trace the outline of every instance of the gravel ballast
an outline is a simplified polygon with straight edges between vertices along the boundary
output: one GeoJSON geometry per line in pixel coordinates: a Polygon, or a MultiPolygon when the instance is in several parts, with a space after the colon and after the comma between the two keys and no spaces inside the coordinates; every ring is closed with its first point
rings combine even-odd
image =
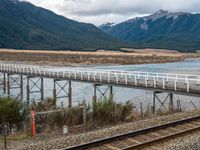
{"type": "Polygon", "coordinates": [[[161,150],[159,149],[166,150],[199,150],[200,148],[200,131],[196,132],[192,132],[191,134],[187,134],[181,137],[174,139],[168,140],[167,142],[163,142],[152,146],[144,149],[142,150],[161,150]]]}
{"type": "MultiPolygon", "coordinates": [[[[70,146],[88,142],[102,138],[104,138],[124,133],[141,129],[148,127],[167,123],[173,121],[197,115],[200,115],[200,109],[199,111],[187,112],[183,113],[179,113],[172,115],[162,116],[158,116],[154,118],[139,121],[117,125],[110,127],[100,129],[84,133],[73,135],[64,136],[58,137],[52,138],[54,137],[41,139],[40,141],[36,140],[37,138],[31,142],[30,141],[25,143],[20,144],[19,146],[13,147],[13,149],[24,150],[28,150],[26,149],[33,150],[39,150],[44,149],[42,150],[56,149],[60,149],[65,148],[70,146]]],[[[195,139],[200,141],[200,137],[199,135],[199,139],[195,139]]],[[[12,146],[11,144],[11,148],[12,150],[12,146]]],[[[172,147],[173,145],[170,144],[172,147]]],[[[183,145],[185,144],[180,144],[183,145]]],[[[168,145],[169,146],[169,142],[168,145]]]]}

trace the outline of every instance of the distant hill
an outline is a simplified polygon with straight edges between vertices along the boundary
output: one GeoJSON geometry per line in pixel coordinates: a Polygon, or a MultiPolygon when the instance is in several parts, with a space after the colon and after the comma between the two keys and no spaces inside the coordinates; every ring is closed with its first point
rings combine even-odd
{"type": "Polygon", "coordinates": [[[133,43],[135,48],[157,48],[170,49],[182,51],[191,51],[200,49],[200,14],[194,14],[182,12],[173,13],[161,10],[151,15],[144,17],[139,17],[123,22],[119,24],[110,26],[108,23],[108,25],[100,26],[99,28],[106,33],[111,36],[120,40],[133,43]]]}
{"type": "Polygon", "coordinates": [[[122,46],[119,41],[113,39],[109,36],[98,29],[98,28],[91,24],[82,23],[74,21],[58,15],[48,10],[35,6],[30,3],[16,0],[0,0],[0,48],[28,49],[39,49],[72,50],[84,50],[107,49],[116,49],[122,46]]]}

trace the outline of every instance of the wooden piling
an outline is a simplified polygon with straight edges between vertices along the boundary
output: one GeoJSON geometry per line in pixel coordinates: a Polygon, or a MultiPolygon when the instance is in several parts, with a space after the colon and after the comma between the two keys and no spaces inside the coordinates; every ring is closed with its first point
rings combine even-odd
{"type": "Polygon", "coordinates": [[[86,103],[86,101],[84,99],[83,104],[83,121],[84,128],[85,130],[87,124],[86,120],[87,122],[86,118],[87,119],[86,117],[87,113],[86,115],[87,111],[86,108],[87,110],[86,106],[87,108],[86,103]]]}
{"type": "Polygon", "coordinates": [[[143,106],[141,101],[140,105],[141,115],[141,119],[144,119],[143,106]]]}
{"type": "Polygon", "coordinates": [[[57,97],[56,94],[56,80],[54,78],[53,91],[53,99],[56,100],[58,99],[55,97],[57,97]]]}
{"type": "Polygon", "coordinates": [[[43,78],[39,79],[41,80],[41,85],[40,89],[41,95],[41,99],[43,102],[44,98],[44,83],[43,78]]]}
{"type": "Polygon", "coordinates": [[[10,94],[10,74],[7,74],[7,93],[9,97],[10,94]]]}
{"type": "Polygon", "coordinates": [[[113,86],[110,86],[110,99],[113,100],[113,86]]]}
{"type": "Polygon", "coordinates": [[[23,77],[24,76],[20,75],[20,90],[21,98],[23,95],[23,77]]]}
{"type": "Polygon", "coordinates": [[[4,95],[6,92],[6,75],[7,74],[3,73],[3,87],[4,95]]]}
{"type": "Polygon", "coordinates": [[[173,112],[174,108],[173,95],[171,92],[169,95],[169,111],[172,112],[173,112]]]}
{"type": "Polygon", "coordinates": [[[154,90],[153,95],[153,100],[152,113],[155,114],[156,110],[156,92],[154,90]]]}
{"type": "Polygon", "coordinates": [[[97,101],[97,97],[96,93],[97,95],[96,86],[94,83],[94,92],[93,99],[93,103],[94,105],[97,101]]]}
{"type": "Polygon", "coordinates": [[[29,77],[27,77],[26,91],[26,93],[27,103],[30,104],[30,88],[29,77]]]}
{"type": "Polygon", "coordinates": [[[67,81],[69,82],[68,95],[68,107],[71,108],[72,106],[72,88],[71,81],[67,81]]]}

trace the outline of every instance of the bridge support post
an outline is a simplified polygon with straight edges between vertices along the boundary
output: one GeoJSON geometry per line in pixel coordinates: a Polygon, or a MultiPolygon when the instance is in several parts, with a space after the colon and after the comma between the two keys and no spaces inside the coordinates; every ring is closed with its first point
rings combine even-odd
{"type": "Polygon", "coordinates": [[[163,100],[157,95],[159,94],[163,94],[160,92],[154,91],[153,94],[153,100],[152,113],[155,114],[156,114],[156,100],[160,105],[160,109],[163,108],[167,111],[168,111],[172,112],[174,107],[173,100],[173,94],[171,93],[166,96],[164,100],[163,100]],[[169,99],[169,106],[167,109],[166,105],[165,105],[168,99],[169,99]]]}
{"type": "Polygon", "coordinates": [[[29,77],[27,77],[26,90],[26,96],[27,102],[30,106],[30,88],[29,77]]]}
{"type": "Polygon", "coordinates": [[[7,74],[3,73],[3,87],[4,95],[6,92],[6,75],[7,74]]]}
{"type": "Polygon", "coordinates": [[[26,90],[27,96],[26,94],[27,98],[26,96],[27,100],[27,101],[30,105],[30,94],[35,93],[40,93],[40,96],[42,97],[40,97],[43,102],[44,98],[44,83],[43,78],[40,78],[31,76],[27,76],[27,81],[26,90]],[[33,80],[36,79],[38,80],[33,80]]]}
{"type": "Polygon", "coordinates": [[[57,100],[56,87],[56,80],[54,78],[53,89],[53,99],[56,100],[57,100]]]}
{"type": "Polygon", "coordinates": [[[174,108],[173,95],[171,92],[169,95],[169,111],[172,112],[173,112],[174,108]]]}
{"type": "Polygon", "coordinates": [[[113,100],[113,95],[114,97],[113,92],[113,86],[110,86],[110,99],[113,100]]]}
{"type": "Polygon", "coordinates": [[[71,81],[67,81],[69,82],[68,95],[68,107],[72,107],[72,88],[71,81]]]}
{"type": "Polygon", "coordinates": [[[40,89],[41,99],[43,102],[44,98],[44,83],[43,78],[40,78],[40,89]]]}
{"type": "Polygon", "coordinates": [[[72,107],[72,86],[71,81],[65,81],[65,82],[62,80],[54,79],[53,95],[53,99],[56,100],[60,99],[61,98],[68,98],[68,106],[66,107],[70,107],[68,108],[72,107]],[[59,89],[57,91],[57,85],[59,89]]]}
{"type": "Polygon", "coordinates": [[[10,93],[10,74],[7,74],[7,94],[9,97],[10,93]]]}
{"type": "Polygon", "coordinates": [[[6,74],[4,73],[0,73],[0,78],[1,76],[0,81],[1,82],[0,85],[2,86],[3,92],[5,95],[6,93],[6,74]]]}
{"type": "Polygon", "coordinates": [[[156,92],[154,90],[153,95],[153,100],[152,113],[155,114],[156,112],[156,92]]]}
{"type": "MultiPolygon", "coordinates": [[[[10,95],[11,91],[11,89],[20,89],[19,94],[16,96],[18,97],[16,98],[21,97],[22,100],[23,96],[23,77],[22,75],[8,74],[7,73],[7,92],[8,96],[10,95]]],[[[6,78],[4,74],[4,82],[5,80],[4,85],[4,93],[6,90],[5,90],[6,88],[6,78]]]]}
{"type": "Polygon", "coordinates": [[[20,91],[21,101],[23,98],[23,75],[20,75],[20,91]]]}
{"type": "Polygon", "coordinates": [[[102,99],[109,100],[113,100],[113,87],[111,86],[107,86],[106,89],[103,90],[98,87],[102,86],[103,85],[94,84],[94,92],[93,99],[93,103],[96,103],[98,98],[98,100],[104,100],[102,99]],[[97,99],[97,91],[99,96],[97,99]]]}
{"type": "Polygon", "coordinates": [[[92,85],[94,86],[94,90],[93,101],[93,106],[97,101],[97,88],[96,90],[97,86],[96,84],[92,85]]]}

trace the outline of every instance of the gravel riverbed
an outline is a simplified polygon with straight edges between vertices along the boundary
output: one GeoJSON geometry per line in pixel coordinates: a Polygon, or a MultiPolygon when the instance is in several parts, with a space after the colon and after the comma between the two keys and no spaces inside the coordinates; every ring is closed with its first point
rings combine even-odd
{"type": "MultiPolygon", "coordinates": [[[[14,146],[10,145],[10,149],[27,150],[27,149],[32,150],[39,150],[44,149],[42,150],[56,149],[60,149],[68,147],[74,145],[92,141],[97,139],[104,138],[124,133],[148,127],[166,123],[184,118],[186,118],[197,115],[200,115],[200,110],[197,111],[187,112],[164,116],[159,116],[149,119],[134,122],[117,125],[111,127],[103,128],[92,131],[85,133],[78,134],[65,136],[46,138],[37,137],[37,138],[27,142],[22,143],[17,146],[13,147],[14,146]]],[[[186,145],[188,145],[187,141],[189,142],[190,138],[184,137],[188,140],[181,140],[181,141],[185,141],[186,145]]],[[[200,142],[200,134],[198,139],[197,137],[196,140],[191,140],[193,141],[199,140],[200,142]]],[[[163,149],[162,147],[162,150],[169,150],[167,149],[163,149]]],[[[169,144],[172,146],[174,146],[173,144],[169,144]]],[[[197,146],[200,145],[198,142],[197,146]]],[[[191,138],[193,137],[192,133],[191,138]]],[[[177,142],[173,142],[171,143],[176,143],[177,142]]],[[[167,146],[169,146],[169,145],[168,143],[167,146]]],[[[180,144],[183,145],[185,144],[180,144]]]]}

